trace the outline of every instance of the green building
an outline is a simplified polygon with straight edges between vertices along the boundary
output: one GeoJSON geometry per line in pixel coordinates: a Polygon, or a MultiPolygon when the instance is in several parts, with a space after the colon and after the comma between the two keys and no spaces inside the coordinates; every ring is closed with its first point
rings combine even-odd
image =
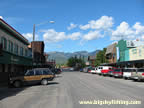
{"type": "Polygon", "coordinates": [[[118,43],[116,47],[117,47],[117,58],[118,56],[117,61],[118,62],[129,61],[129,49],[131,49],[127,47],[127,41],[125,40],[121,40],[119,41],[118,42],[118,43]]]}
{"type": "Polygon", "coordinates": [[[27,39],[25,38],[13,28],[4,21],[5,20],[0,19],[0,47],[1,45],[0,52],[0,73],[3,72],[15,72],[13,73],[21,72],[25,72],[23,71],[31,67],[32,65],[31,49],[28,48],[29,43],[27,39]]]}

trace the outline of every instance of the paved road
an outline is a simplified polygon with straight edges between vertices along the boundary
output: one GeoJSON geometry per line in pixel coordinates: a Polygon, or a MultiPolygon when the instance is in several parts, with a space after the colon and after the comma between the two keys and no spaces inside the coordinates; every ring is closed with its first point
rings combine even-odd
{"type": "Polygon", "coordinates": [[[99,75],[77,72],[63,72],[60,76],[56,78],[53,82],[46,86],[37,85],[35,86],[26,87],[25,89],[18,93],[14,95],[4,98],[0,101],[0,108],[100,108],[144,108],[144,82],[134,82],[130,80],[117,79],[108,77],[99,76],[99,75]],[[86,101],[93,100],[125,100],[130,101],[137,100],[142,102],[141,105],[127,105],[129,106],[123,105],[102,105],[102,106],[94,104],[95,105],[82,105],[78,102],[82,100],[88,100],[86,101]]]}

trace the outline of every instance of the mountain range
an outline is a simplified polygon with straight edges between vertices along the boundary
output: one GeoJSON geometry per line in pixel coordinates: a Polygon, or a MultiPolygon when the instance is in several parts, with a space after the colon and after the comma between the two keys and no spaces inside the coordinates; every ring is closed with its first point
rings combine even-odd
{"type": "Polygon", "coordinates": [[[55,61],[56,59],[56,64],[63,64],[67,63],[67,60],[71,57],[76,57],[74,56],[81,57],[79,56],[84,57],[85,61],[87,61],[88,57],[89,56],[93,56],[97,54],[100,50],[96,50],[92,52],[84,51],[79,51],[71,53],[69,51],[68,53],[62,52],[55,52],[57,51],[53,52],[48,52],[47,54],[49,55],[48,60],[54,59],[55,61]]]}

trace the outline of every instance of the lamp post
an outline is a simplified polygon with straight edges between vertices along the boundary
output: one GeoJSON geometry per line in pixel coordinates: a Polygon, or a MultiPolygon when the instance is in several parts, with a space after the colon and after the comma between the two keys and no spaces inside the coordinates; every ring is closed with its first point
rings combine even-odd
{"type": "MultiPolygon", "coordinates": [[[[48,23],[52,23],[51,24],[56,22],[52,21],[47,21],[39,24],[34,24],[33,27],[33,43],[35,40],[35,27],[38,26],[48,23]]],[[[34,62],[34,43],[31,44],[32,50],[32,66],[34,62]]]]}
{"type": "Polygon", "coordinates": [[[35,27],[38,26],[48,23],[52,23],[51,24],[56,22],[52,21],[46,21],[48,22],[44,22],[39,24],[34,24],[33,27],[33,41],[35,41],[35,27]]]}

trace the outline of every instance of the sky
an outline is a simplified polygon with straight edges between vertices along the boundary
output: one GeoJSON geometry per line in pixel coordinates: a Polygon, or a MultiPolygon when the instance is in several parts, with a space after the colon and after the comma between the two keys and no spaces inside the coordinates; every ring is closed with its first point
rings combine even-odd
{"type": "Polygon", "coordinates": [[[45,41],[45,52],[58,51],[63,52],[88,51],[90,52],[95,50],[102,49],[115,42],[121,39],[132,40],[138,39],[144,42],[144,0],[0,0],[0,17],[4,20],[14,28],[31,42],[32,41],[33,25],[36,24],[36,36],[35,40],[40,41],[45,41]],[[54,23],[50,23],[50,21],[54,21],[54,23]]]}

